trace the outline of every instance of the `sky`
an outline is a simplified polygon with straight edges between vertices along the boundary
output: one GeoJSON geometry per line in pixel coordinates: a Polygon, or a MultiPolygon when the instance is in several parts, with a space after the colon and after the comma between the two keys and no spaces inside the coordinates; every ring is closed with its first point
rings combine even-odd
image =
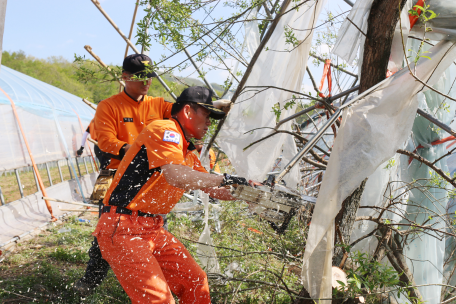
{"type": "MultiPolygon", "coordinates": [[[[72,62],[75,54],[90,56],[83,47],[89,44],[95,53],[107,64],[121,65],[126,47],[126,43],[99,11],[90,0],[9,0],[7,6],[4,37],[3,38],[3,50],[10,51],[23,51],[28,55],[43,59],[53,56],[60,56],[72,62]]],[[[101,5],[122,31],[127,35],[130,29],[134,8],[135,0],[100,0],[101,5]]],[[[345,11],[351,8],[342,0],[328,0],[325,10],[331,9],[336,12],[345,11]]],[[[207,75],[210,82],[223,83],[227,76],[227,72],[213,71],[207,75]]],[[[154,44],[150,52],[150,58],[157,61],[160,55],[165,52],[162,46],[154,44]]],[[[317,67],[309,66],[317,81],[321,78],[323,66],[317,67]]],[[[186,58],[184,54],[180,54],[172,59],[168,64],[176,64],[186,58]]],[[[136,19],[137,23],[145,14],[140,6],[136,19]]],[[[312,88],[309,78],[306,76],[304,83],[306,90],[312,88]]],[[[188,76],[191,72],[185,70],[181,76],[188,76]]],[[[229,13],[228,9],[224,8],[219,13],[229,13]]],[[[133,37],[137,31],[135,26],[133,37]]],[[[197,77],[194,73],[191,77],[197,77]]],[[[137,40],[132,38],[133,43],[137,40]]],[[[129,54],[134,52],[130,49],[129,54]]]]}

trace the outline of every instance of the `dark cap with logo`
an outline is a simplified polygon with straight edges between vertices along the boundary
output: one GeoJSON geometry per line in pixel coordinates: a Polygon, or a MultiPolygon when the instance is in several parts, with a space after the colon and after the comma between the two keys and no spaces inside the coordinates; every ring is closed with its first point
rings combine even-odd
{"type": "Polygon", "coordinates": [[[176,104],[187,102],[192,102],[197,104],[211,111],[210,117],[214,119],[221,119],[225,116],[225,112],[221,110],[214,107],[212,100],[212,92],[207,88],[199,86],[193,86],[184,90],[178,98],[177,97],[176,104]]]}
{"type": "Polygon", "coordinates": [[[153,77],[157,77],[157,74],[155,72],[145,73],[140,73],[145,70],[145,64],[153,65],[151,60],[147,55],[141,54],[133,54],[126,57],[123,62],[122,70],[138,76],[141,77],[146,77],[150,78],[153,77]]]}

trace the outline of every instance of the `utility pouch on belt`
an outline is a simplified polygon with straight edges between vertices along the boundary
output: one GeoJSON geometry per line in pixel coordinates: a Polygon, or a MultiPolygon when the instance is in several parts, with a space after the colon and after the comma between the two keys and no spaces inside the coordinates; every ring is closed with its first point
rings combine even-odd
{"type": "Polygon", "coordinates": [[[103,200],[105,196],[107,191],[111,184],[113,180],[113,178],[116,172],[115,170],[101,170],[99,175],[96,181],[90,200],[95,202],[98,203],[98,201],[103,200]]]}

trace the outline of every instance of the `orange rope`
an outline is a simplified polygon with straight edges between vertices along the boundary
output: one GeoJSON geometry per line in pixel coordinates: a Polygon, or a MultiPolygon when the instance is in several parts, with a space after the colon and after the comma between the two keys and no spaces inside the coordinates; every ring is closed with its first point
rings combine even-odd
{"type": "MultiPolygon", "coordinates": [[[[326,98],[331,96],[332,92],[332,88],[331,67],[331,59],[326,59],[325,62],[322,78],[320,83],[319,92],[320,90],[319,96],[323,98],[326,98]],[[328,82],[328,94],[327,96],[322,93],[323,88],[325,81],[326,78],[328,82]]],[[[323,109],[325,108],[323,104],[318,103],[314,106],[317,108],[323,109]]],[[[336,129],[334,125],[334,123],[331,127],[333,131],[334,135],[335,138],[336,136],[336,129]]],[[[328,111],[326,111],[326,115],[329,120],[329,115],[328,111]]]]}
{"type": "MultiPolygon", "coordinates": [[[[15,115],[16,119],[22,135],[24,141],[30,157],[34,171],[35,171],[39,186],[41,190],[43,197],[47,197],[47,194],[41,177],[35,162],[24,131],[21,125],[19,117],[14,102],[10,97],[4,90],[0,88],[0,91],[4,93],[11,103],[14,115],[15,115]]],[[[57,219],[53,214],[52,208],[48,200],[45,200],[45,201],[47,208],[51,215],[51,221],[57,221],[57,219]]]]}
{"type": "MultiPolygon", "coordinates": [[[[87,139],[86,140],[86,145],[88,146],[89,150],[97,171],[99,172],[99,170],[93,154],[89,143],[87,139]]],[[[73,110],[77,116],[81,127],[81,131],[84,132],[84,130],[81,119],[80,118],[76,111],[73,110]]]]}
{"type": "Polygon", "coordinates": [[[320,91],[319,96],[323,98],[329,97],[331,96],[332,88],[331,68],[331,64],[330,66],[331,61],[330,59],[326,59],[325,62],[323,74],[320,84],[319,91],[320,91]],[[323,89],[325,78],[327,79],[328,83],[328,88],[329,94],[326,96],[321,92],[323,89]]]}

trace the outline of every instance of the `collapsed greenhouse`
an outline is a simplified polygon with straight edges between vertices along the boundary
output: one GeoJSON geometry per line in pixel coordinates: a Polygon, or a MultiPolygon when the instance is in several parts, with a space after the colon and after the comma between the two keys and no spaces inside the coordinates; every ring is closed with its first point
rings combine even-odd
{"type": "MultiPolygon", "coordinates": [[[[230,75],[230,83],[236,83],[220,97],[232,100],[232,107],[226,119],[221,122],[203,150],[202,164],[208,163],[207,152],[212,145],[227,156],[236,174],[264,183],[259,186],[246,214],[266,222],[280,235],[287,232],[288,221],[297,217],[305,224],[305,245],[298,269],[301,289],[290,291],[283,281],[282,291],[297,303],[306,303],[310,298],[336,302],[335,298],[360,300],[361,295],[383,294],[380,300],[390,303],[406,303],[420,300],[429,303],[453,303],[456,283],[454,253],[456,249],[454,219],[456,208],[454,201],[456,162],[455,149],[456,51],[456,4],[441,0],[419,1],[402,1],[402,11],[390,19],[394,24],[388,41],[391,46],[382,78],[374,83],[365,82],[366,73],[382,56],[373,54],[368,21],[376,19],[369,12],[379,9],[381,1],[357,0],[348,14],[340,18],[342,23],[329,57],[323,60],[311,50],[318,19],[327,3],[323,0],[311,1],[278,1],[270,11],[267,4],[250,9],[243,22],[245,34],[241,52],[245,51],[250,58],[240,80],[237,61],[230,75]],[[359,261],[351,259],[350,251],[368,254],[370,260],[394,268],[399,281],[396,288],[365,287],[373,274],[367,273],[355,296],[333,279],[339,268],[353,280],[359,261]],[[312,96],[301,90],[310,56],[324,63],[320,88],[312,81],[318,95],[312,96]],[[259,14],[269,14],[277,12],[267,29],[260,33],[259,14]],[[427,3],[436,14],[429,20],[419,18],[427,3]],[[298,99],[307,99],[314,103],[298,110],[293,105],[298,99]],[[345,65],[333,63],[336,57],[353,67],[350,72],[345,65]],[[298,29],[293,35],[294,45],[290,46],[289,29],[298,29]],[[271,111],[278,103],[279,113],[271,111]]],[[[2,174],[15,174],[31,164],[27,144],[37,164],[66,165],[73,179],[47,188],[48,196],[68,201],[86,202],[91,193],[96,177],[95,169],[89,174],[88,165],[97,167],[89,151],[79,160],[74,155],[84,130],[95,113],[79,98],[2,66],[0,73],[0,109],[3,117],[2,131],[9,136],[0,150],[2,174]],[[79,161],[84,163],[87,175],[81,176],[79,161]],[[14,104],[18,111],[18,120],[13,113],[14,104]],[[21,136],[19,123],[25,131],[21,136]]],[[[179,203],[173,212],[182,213],[204,209],[204,229],[197,243],[197,255],[209,278],[218,284],[233,279],[234,262],[223,269],[209,223],[210,213],[215,225],[224,229],[217,216],[225,206],[209,203],[209,196],[194,192],[187,203],[179,203]]],[[[37,192],[0,207],[1,218],[0,249],[50,221],[37,181],[37,192]]],[[[62,216],[73,205],[51,203],[54,216],[62,216]]],[[[92,1],[131,46],[129,39],[119,31],[97,1],[92,1]]],[[[246,196],[238,189],[231,189],[240,199],[249,200],[246,196]]],[[[268,287],[282,284],[278,281],[268,287]]]]}
{"type": "MultiPolygon", "coordinates": [[[[25,196],[20,178],[21,174],[27,172],[32,165],[31,156],[37,165],[47,169],[48,174],[51,167],[58,167],[60,181],[53,186],[50,174],[41,178],[49,178],[51,186],[45,189],[49,197],[69,201],[86,201],[91,194],[96,177],[95,163],[88,149],[80,159],[75,159],[75,153],[82,139],[82,135],[92,119],[95,111],[86,104],[78,97],[6,67],[2,66],[0,70],[0,86],[2,95],[0,99],[0,109],[3,123],[1,129],[3,141],[0,150],[0,165],[3,176],[10,175],[16,175],[18,186],[17,192],[21,194],[21,199],[6,204],[2,193],[1,197],[0,248],[7,250],[9,244],[31,233],[38,228],[49,224],[50,214],[45,204],[35,171],[36,193],[25,196]],[[69,171],[71,179],[64,180],[62,169],[69,171]],[[13,111],[12,103],[14,103],[18,116],[17,118],[13,111]],[[91,167],[92,173],[88,174],[91,167]],[[83,166],[82,173],[80,167],[83,166]]],[[[49,201],[53,216],[57,218],[69,213],[60,209],[72,209],[74,205],[49,201]]]]}

